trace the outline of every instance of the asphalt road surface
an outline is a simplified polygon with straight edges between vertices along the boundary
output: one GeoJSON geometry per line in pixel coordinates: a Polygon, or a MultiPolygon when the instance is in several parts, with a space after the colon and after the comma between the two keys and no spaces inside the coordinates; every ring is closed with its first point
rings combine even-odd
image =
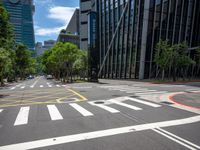
{"type": "Polygon", "coordinates": [[[200,110],[194,111],[177,106],[164,98],[176,92],[200,92],[200,83],[169,85],[171,84],[164,84],[156,85],[144,82],[112,80],[103,80],[99,83],[86,83],[64,84],[51,80],[47,80],[43,77],[37,77],[37,78],[13,84],[8,87],[0,89],[0,150],[26,150],[30,149],[43,150],[136,150],[200,150],[200,110]]]}

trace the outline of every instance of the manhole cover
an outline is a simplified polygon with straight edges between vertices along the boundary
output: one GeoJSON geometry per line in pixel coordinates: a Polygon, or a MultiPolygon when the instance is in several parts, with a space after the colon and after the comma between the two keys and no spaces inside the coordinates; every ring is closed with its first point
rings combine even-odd
{"type": "Polygon", "coordinates": [[[161,103],[169,105],[172,105],[173,103],[165,101],[161,102],[161,103]]]}
{"type": "Polygon", "coordinates": [[[101,101],[97,101],[93,103],[97,104],[103,104],[105,102],[101,101]]]}

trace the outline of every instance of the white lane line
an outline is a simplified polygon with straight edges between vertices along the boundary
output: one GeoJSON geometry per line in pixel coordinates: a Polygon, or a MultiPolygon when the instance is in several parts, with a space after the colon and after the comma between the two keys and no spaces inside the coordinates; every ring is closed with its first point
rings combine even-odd
{"type": "Polygon", "coordinates": [[[197,145],[187,140],[180,137],[165,130],[160,128],[158,128],[158,129],[166,134],[170,135],[170,136],[175,138],[188,144],[189,145],[190,145],[196,148],[200,149],[200,146],[197,145]]]}
{"type": "Polygon", "coordinates": [[[75,103],[70,103],[72,104],[68,104],[71,106],[84,116],[93,116],[93,114],[84,108],[79,105],[75,103]]]}
{"type": "Polygon", "coordinates": [[[124,103],[113,100],[108,100],[114,103],[115,104],[123,106],[134,110],[141,110],[143,109],[132,105],[131,105],[124,103]]]}
{"type": "Polygon", "coordinates": [[[140,93],[135,93],[138,95],[145,95],[158,94],[168,93],[168,91],[161,91],[159,92],[152,92],[140,93]]]}
{"type": "Polygon", "coordinates": [[[156,92],[158,90],[127,90],[126,93],[143,93],[152,92],[156,92]]]}
{"type": "Polygon", "coordinates": [[[94,106],[100,107],[101,108],[112,113],[119,113],[120,111],[111,107],[101,104],[96,104],[89,102],[88,103],[94,106]]]}
{"type": "Polygon", "coordinates": [[[60,85],[55,85],[58,87],[60,87],[60,85]]]}
{"type": "Polygon", "coordinates": [[[167,121],[151,123],[139,125],[116,128],[104,130],[90,132],[64,136],[56,137],[45,139],[27,142],[22,143],[14,144],[3,146],[0,147],[0,150],[16,150],[20,149],[21,150],[34,149],[51,146],[61,144],[71,143],[73,142],[82,141],[86,140],[99,138],[128,133],[133,133],[137,131],[141,131],[158,128],[168,127],[180,125],[195,123],[200,121],[200,115],[192,117],[181,119],[167,121]]]}
{"type": "Polygon", "coordinates": [[[162,135],[175,142],[191,150],[196,150],[196,148],[191,147],[191,146],[184,143],[183,142],[176,139],[160,131],[156,129],[154,129],[152,130],[162,135]]]}
{"type": "Polygon", "coordinates": [[[4,109],[0,109],[0,114],[3,110],[4,109]]]}
{"type": "Polygon", "coordinates": [[[135,98],[127,97],[127,99],[135,102],[147,105],[153,107],[160,107],[162,106],[154,103],[153,103],[141,100],[135,98]]]}
{"type": "Polygon", "coordinates": [[[34,87],[40,79],[40,76],[30,87],[30,88],[34,88],[34,87]]]}
{"type": "Polygon", "coordinates": [[[15,121],[14,126],[23,125],[28,123],[28,119],[30,107],[21,107],[17,117],[15,121]]]}
{"type": "Polygon", "coordinates": [[[45,86],[41,85],[39,86],[42,88],[45,86]]]}
{"type": "Polygon", "coordinates": [[[64,118],[62,116],[55,105],[47,105],[48,109],[51,119],[52,120],[61,120],[64,118]]]}

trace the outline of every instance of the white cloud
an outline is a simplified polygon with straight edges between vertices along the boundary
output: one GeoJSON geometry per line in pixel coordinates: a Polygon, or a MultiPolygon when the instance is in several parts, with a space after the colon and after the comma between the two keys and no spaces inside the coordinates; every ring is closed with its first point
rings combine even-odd
{"type": "Polygon", "coordinates": [[[67,24],[70,20],[76,8],[74,7],[68,7],[58,6],[54,6],[56,7],[51,7],[49,10],[48,18],[56,20],[61,22],[65,24],[67,24]]]}
{"type": "MultiPolygon", "coordinates": [[[[41,27],[37,25],[35,25],[35,34],[38,36],[49,36],[53,35],[58,34],[61,30],[66,28],[76,8],[74,7],[66,7],[60,6],[56,6],[54,7],[50,7],[48,11],[49,11],[49,14],[46,16],[50,19],[55,20],[61,23],[61,25],[56,27],[49,28],[41,27]]],[[[42,0],[45,1],[49,1],[47,0],[42,0]]]]}
{"type": "Polygon", "coordinates": [[[35,26],[35,35],[40,36],[49,36],[57,34],[63,29],[66,27],[64,26],[58,27],[48,28],[44,28],[37,26],[35,26]]]}

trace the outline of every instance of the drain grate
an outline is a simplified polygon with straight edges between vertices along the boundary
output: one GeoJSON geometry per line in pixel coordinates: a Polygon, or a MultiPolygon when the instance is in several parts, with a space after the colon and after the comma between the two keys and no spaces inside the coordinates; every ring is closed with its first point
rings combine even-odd
{"type": "Polygon", "coordinates": [[[160,103],[164,104],[171,105],[173,104],[173,103],[165,101],[164,101],[160,103]]]}
{"type": "Polygon", "coordinates": [[[93,103],[97,104],[104,104],[104,102],[102,101],[97,101],[93,103]]]}

